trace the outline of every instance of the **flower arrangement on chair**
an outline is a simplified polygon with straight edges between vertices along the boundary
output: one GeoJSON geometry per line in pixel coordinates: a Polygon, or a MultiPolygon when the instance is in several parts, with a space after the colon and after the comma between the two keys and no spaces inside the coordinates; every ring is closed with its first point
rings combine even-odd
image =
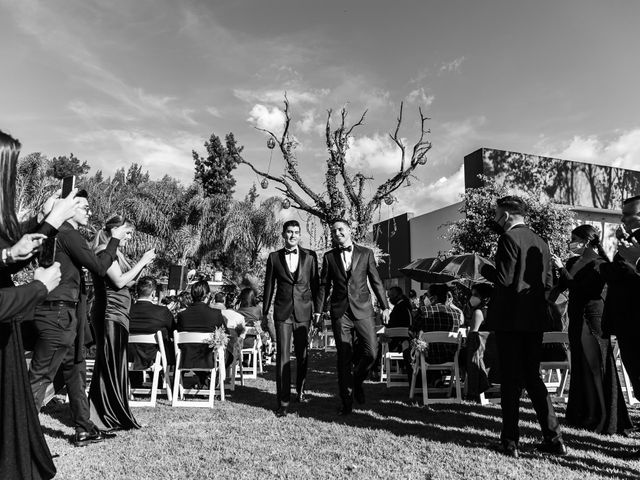
{"type": "Polygon", "coordinates": [[[216,349],[220,347],[226,348],[229,341],[229,336],[222,327],[217,327],[209,336],[205,341],[211,349],[216,349]]]}

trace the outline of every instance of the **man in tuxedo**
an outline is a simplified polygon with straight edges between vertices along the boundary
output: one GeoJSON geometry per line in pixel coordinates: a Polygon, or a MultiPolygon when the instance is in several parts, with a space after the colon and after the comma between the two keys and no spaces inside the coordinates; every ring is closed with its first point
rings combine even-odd
{"type": "Polygon", "coordinates": [[[332,238],[336,247],[324,254],[319,294],[316,300],[316,311],[320,311],[330,290],[330,312],[338,356],[337,366],[339,389],[342,405],[338,412],[340,416],[350,414],[352,410],[353,400],[361,404],[365,402],[363,384],[376,360],[377,342],[375,330],[374,312],[369,289],[369,283],[383,311],[383,323],[387,323],[389,319],[389,310],[384,288],[376,267],[373,251],[365,247],[352,243],[350,225],[345,219],[337,219],[330,222],[332,238]],[[358,344],[357,351],[359,358],[354,358],[354,341],[358,344]]]}
{"type": "MultiPolygon", "coordinates": [[[[136,285],[137,301],[130,307],[130,334],[155,334],[158,330],[162,332],[163,341],[168,363],[173,364],[175,360],[173,344],[170,340],[174,329],[174,317],[166,306],[156,304],[157,281],[151,276],[144,276],[139,279],[136,285]]],[[[154,362],[158,350],[156,345],[135,344],[128,346],[128,361],[134,364],[134,369],[146,369],[154,362]]],[[[129,375],[132,382],[134,375],[129,375]]]]}
{"type": "Polygon", "coordinates": [[[536,447],[541,451],[558,455],[566,455],[567,451],[562,439],[559,425],[549,395],[539,372],[543,333],[547,325],[546,297],[552,285],[551,261],[549,248],[545,241],[524,224],[526,206],[519,197],[508,196],[497,200],[493,229],[500,233],[495,260],[496,270],[495,289],[487,316],[491,331],[495,331],[501,374],[501,403],[503,422],[499,450],[507,456],[518,457],[519,428],[519,403],[523,385],[527,390],[542,430],[544,442],[536,447]]]}
{"type": "Polygon", "coordinates": [[[314,301],[318,296],[319,280],[317,257],[314,251],[302,248],[298,245],[300,237],[300,224],[295,220],[284,222],[282,235],[284,242],[284,248],[271,253],[267,260],[264,288],[263,317],[267,317],[272,299],[275,295],[273,314],[275,326],[276,344],[276,381],[278,406],[276,412],[277,417],[286,416],[290,400],[291,381],[290,376],[290,352],[292,335],[296,362],[296,402],[304,402],[305,398],[304,388],[306,379],[307,367],[309,326],[314,312],[314,301]]]}
{"type": "Polygon", "coordinates": [[[640,394],[640,357],[636,351],[640,342],[640,309],[638,309],[636,297],[640,291],[640,245],[640,195],[624,200],[622,210],[622,224],[616,233],[619,243],[617,252],[612,262],[601,264],[600,271],[607,284],[607,294],[603,313],[602,328],[604,336],[616,335],[622,361],[629,375],[636,399],[640,394]]]}

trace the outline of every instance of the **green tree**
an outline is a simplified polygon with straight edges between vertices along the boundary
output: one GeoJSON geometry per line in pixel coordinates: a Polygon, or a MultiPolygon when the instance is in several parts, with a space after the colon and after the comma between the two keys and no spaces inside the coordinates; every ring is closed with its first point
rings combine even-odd
{"type": "Polygon", "coordinates": [[[219,137],[213,134],[211,135],[209,140],[204,145],[207,153],[207,157],[202,157],[195,150],[192,153],[195,164],[195,179],[202,184],[206,196],[213,196],[220,195],[230,200],[234,191],[236,181],[232,173],[239,163],[237,158],[244,148],[237,146],[233,133],[229,133],[225,138],[225,145],[223,145],[219,137]]]}
{"type": "Polygon", "coordinates": [[[67,156],[54,157],[51,162],[51,174],[54,178],[59,179],[74,175],[78,177],[85,175],[90,169],[90,167],[86,161],[80,162],[80,160],[71,153],[68,158],[67,156]]]}

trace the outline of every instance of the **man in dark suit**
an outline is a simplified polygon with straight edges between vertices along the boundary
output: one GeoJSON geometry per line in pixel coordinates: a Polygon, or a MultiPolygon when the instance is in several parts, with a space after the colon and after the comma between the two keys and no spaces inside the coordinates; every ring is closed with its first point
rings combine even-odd
{"type": "MultiPolygon", "coordinates": [[[[175,360],[175,355],[173,344],[170,340],[174,327],[174,321],[173,316],[167,307],[156,303],[157,282],[152,276],[144,276],[139,279],[136,285],[137,301],[130,307],[130,334],[154,334],[158,331],[162,332],[168,364],[173,364],[175,360]]],[[[138,344],[128,345],[128,361],[134,364],[134,369],[141,370],[149,367],[154,362],[158,350],[156,345],[138,344]]],[[[133,376],[129,375],[133,384],[133,376]]]]}
{"type": "Polygon", "coordinates": [[[321,311],[326,296],[330,294],[330,312],[333,330],[338,352],[338,381],[342,406],[339,411],[338,415],[348,415],[352,412],[353,399],[362,404],[365,400],[362,384],[367,377],[376,360],[377,342],[375,330],[374,312],[369,289],[369,283],[379,303],[383,308],[383,322],[387,323],[389,319],[389,310],[384,288],[376,267],[373,250],[352,243],[350,225],[345,219],[336,219],[330,223],[332,238],[337,247],[324,254],[320,286],[320,292],[316,300],[316,311],[321,311]],[[359,357],[354,360],[354,340],[358,345],[357,352],[359,357]]]}
{"type": "Polygon", "coordinates": [[[284,248],[271,253],[267,260],[264,288],[263,317],[268,315],[270,305],[275,292],[274,309],[274,317],[276,340],[276,381],[278,406],[275,414],[280,417],[286,416],[290,398],[291,383],[290,376],[290,351],[292,334],[296,361],[296,401],[301,402],[305,400],[304,388],[306,379],[308,350],[308,335],[310,322],[314,311],[314,299],[318,296],[319,278],[316,252],[298,246],[300,235],[300,224],[295,220],[284,222],[282,235],[284,242],[284,248]]]}
{"type": "MultiPolygon", "coordinates": [[[[206,332],[213,333],[216,328],[222,327],[228,332],[221,310],[210,308],[207,303],[210,292],[208,281],[201,280],[192,285],[191,290],[192,304],[177,315],[177,330],[181,332],[206,332]]],[[[213,368],[213,351],[207,344],[186,344],[181,347],[182,355],[181,363],[183,368],[213,368]]],[[[201,386],[205,383],[207,373],[197,372],[201,386]]],[[[227,350],[226,366],[230,365],[233,359],[227,350]]]]}
{"type": "Polygon", "coordinates": [[[604,336],[616,335],[622,361],[630,378],[636,398],[640,395],[640,357],[636,350],[640,342],[640,310],[637,306],[637,296],[640,291],[640,247],[638,243],[640,239],[640,195],[626,199],[623,203],[622,212],[622,224],[616,233],[619,241],[617,253],[611,263],[605,263],[600,266],[600,271],[607,284],[607,293],[602,322],[602,330],[604,336]]]}
{"type": "Polygon", "coordinates": [[[546,388],[539,373],[543,333],[547,325],[546,296],[552,285],[551,260],[548,244],[524,224],[525,203],[518,197],[508,196],[497,200],[493,228],[500,233],[495,260],[496,268],[495,290],[487,315],[491,330],[495,331],[501,374],[501,402],[503,422],[500,449],[507,456],[518,457],[519,431],[518,427],[519,403],[523,385],[527,390],[542,430],[544,442],[537,447],[541,451],[558,455],[565,455],[567,451],[562,440],[559,424],[546,388]]]}

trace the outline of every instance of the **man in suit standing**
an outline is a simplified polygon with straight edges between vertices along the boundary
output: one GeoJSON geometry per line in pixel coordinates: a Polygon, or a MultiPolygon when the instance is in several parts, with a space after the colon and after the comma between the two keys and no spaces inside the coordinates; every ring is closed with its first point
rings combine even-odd
{"type": "Polygon", "coordinates": [[[524,202],[518,197],[508,196],[497,200],[493,227],[500,235],[495,259],[496,269],[495,289],[487,317],[490,324],[490,330],[495,331],[501,374],[501,403],[503,422],[500,451],[509,457],[518,457],[519,428],[519,403],[523,385],[527,390],[542,430],[544,442],[536,447],[541,451],[558,455],[566,455],[567,451],[562,439],[559,424],[546,388],[539,373],[543,334],[547,321],[546,296],[552,285],[551,261],[549,248],[545,241],[525,225],[524,220],[526,209],[524,202]]]}
{"type": "Polygon", "coordinates": [[[266,319],[275,292],[274,313],[276,344],[276,381],[278,406],[276,412],[277,417],[286,416],[290,400],[291,381],[290,376],[290,351],[292,334],[296,361],[296,401],[304,403],[305,397],[304,387],[306,379],[307,367],[309,325],[314,311],[314,300],[318,296],[319,278],[316,252],[299,247],[300,225],[295,219],[284,223],[282,235],[284,242],[284,248],[271,253],[267,260],[264,289],[263,315],[266,319]]]}
{"type": "Polygon", "coordinates": [[[383,323],[387,323],[389,319],[389,310],[384,288],[376,267],[373,251],[352,242],[350,225],[345,219],[335,219],[330,224],[332,239],[337,247],[325,253],[320,284],[320,293],[316,301],[316,311],[320,311],[329,292],[331,297],[330,313],[334,335],[337,344],[338,360],[337,366],[339,389],[342,406],[337,414],[346,416],[352,412],[353,399],[362,404],[365,400],[362,384],[367,377],[376,360],[377,340],[375,330],[374,312],[369,289],[369,283],[379,303],[383,308],[383,323]],[[354,340],[358,343],[359,358],[354,362],[354,340]]]}

